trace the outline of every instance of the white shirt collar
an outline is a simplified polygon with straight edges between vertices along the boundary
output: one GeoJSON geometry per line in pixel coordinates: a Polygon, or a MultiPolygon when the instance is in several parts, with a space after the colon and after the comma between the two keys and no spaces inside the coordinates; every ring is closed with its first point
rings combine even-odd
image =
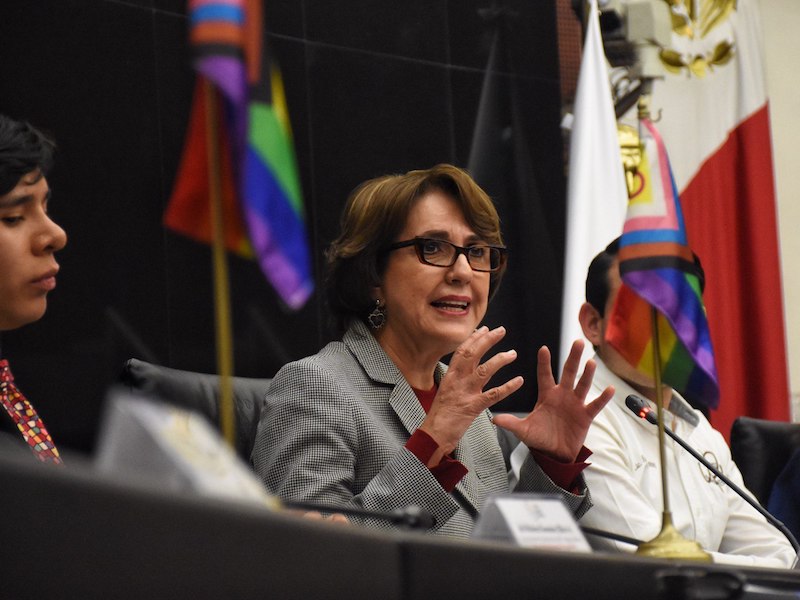
{"type": "MultiPolygon", "coordinates": [[[[593,382],[600,390],[612,384],[615,389],[615,395],[611,402],[615,402],[632,416],[637,417],[624,405],[627,396],[633,394],[645,401],[651,409],[656,410],[655,403],[643,397],[625,381],[611,371],[596,354],[593,358],[598,366],[594,376],[593,382]]],[[[667,411],[681,420],[690,428],[696,427],[699,421],[698,415],[688,402],[676,391],[672,389],[672,397],[667,411]]]]}

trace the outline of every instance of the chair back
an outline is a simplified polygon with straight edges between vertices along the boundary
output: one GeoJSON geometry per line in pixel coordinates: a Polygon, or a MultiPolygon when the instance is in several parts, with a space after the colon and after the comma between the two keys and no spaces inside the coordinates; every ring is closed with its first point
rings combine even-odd
{"type": "Polygon", "coordinates": [[[800,423],[779,422],[742,416],[736,419],[732,425],[730,439],[732,456],[742,474],[745,485],[752,492],[763,506],[767,507],[774,482],[796,449],[800,448],[800,423]]]}
{"type": "MultiPolygon", "coordinates": [[[[215,427],[219,428],[219,376],[212,374],[208,374],[170,368],[133,358],[126,361],[120,376],[120,382],[130,389],[154,396],[171,404],[196,411],[206,416],[215,427]]],[[[236,436],[235,444],[237,453],[249,464],[263,400],[272,379],[266,378],[232,377],[232,383],[234,400],[236,436]]]]}

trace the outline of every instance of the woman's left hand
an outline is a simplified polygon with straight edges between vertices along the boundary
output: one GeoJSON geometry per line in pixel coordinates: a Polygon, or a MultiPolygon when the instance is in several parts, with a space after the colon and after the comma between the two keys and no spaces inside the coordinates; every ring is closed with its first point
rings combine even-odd
{"type": "Polygon", "coordinates": [[[614,395],[614,388],[610,385],[596,398],[590,402],[584,402],[591,386],[596,365],[592,359],[588,361],[581,376],[575,385],[583,349],[583,341],[575,340],[564,366],[560,383],[556,384],[552,371],[549,349],[545,346],[539,349],[537,360],[538,399],[533,411],[523,418],[508,414],[496,414],[493,421],[496,425],[512,432],[525,444],[557,460],[569,463],[574,462],[583,444],[592,421],[614,395]]]}

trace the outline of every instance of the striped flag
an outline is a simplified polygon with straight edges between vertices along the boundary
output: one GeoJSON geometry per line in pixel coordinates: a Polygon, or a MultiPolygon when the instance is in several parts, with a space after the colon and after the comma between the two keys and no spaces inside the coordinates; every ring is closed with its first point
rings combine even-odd
{"type": "MultiPolygon", "coordinates": [[[[267,54],[263,38],[263,22],[260,0],[190,0],[189,9],[194,66],[199,75],[213,84],[224,101],[218,124],[226,247],[244,257],[255,257],[265,275],[287,305],[295,309],[302,307],[313,291],[313,285],[302,198],[287,107],[280,72],[267,54]]],[[[208,127],[204,96],[198,82],[183,156],[173,192],[163,220],[169,228],[199,241],[210,243],[211,235],[208,180],[209,166],[206,132],[208,127]]]]}
{"type": "Polygon", "coordinates": [[[654,376],[652,315],[651,306],[656,308],[662,380],[694,403],[716,408],[719,402],[719,386],[712,345],[702,295],[700,272],[688,245],[683,217],[666,151],[657,130],[649,120],[641,120],[644,151],[638,173],[639,188],[631,195],[620,243],[619,268],[623,283],[616,298],[606,333],[607,340],[628,362],[647,375],[654,376]]]}
{"type": "Polygon", "coordinates": [[[691,247],[701,256],[710,284],[704,296],[715,349],[722,401],[710,420],[726,437],[734,420],[741,415],[773,420],[790,420],[789,385],[775,194],[770,133],[769,99],[767,93],[761,23],[765,3],[755,0],[704,2],[704,11],[683,15],[683,23],[675,22],[670,53],[666,53],[671,69],[664,79],[654,82],[652,111],[661,115],[658,128],[670,153],[691,247]]]}

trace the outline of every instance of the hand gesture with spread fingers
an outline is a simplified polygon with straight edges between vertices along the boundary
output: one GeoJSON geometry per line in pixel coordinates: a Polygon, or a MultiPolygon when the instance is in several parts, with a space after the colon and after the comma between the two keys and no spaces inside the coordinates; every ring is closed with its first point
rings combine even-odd
{"type": "Polygon", "coordinates": [[[583,344],[582,340],[576,340],[564,365],[561,380],[557,385],[551,369],[550,353],[547,347],[540,348],[537,358],[538,399],[535,407],[531,413],[522,419],[508,414],[499,414],[494,417],[495,424],[512,432],[525,444],[563,462],[573,462],[581,449],[591,422],[613,396],[614,390],[610,385],[598,397],[587,403],[586,399],[596,367],[594,360],[589,360],[576,384],[583,344]]]}
{"type": "Polygon", "coordinates": [[[440,383],[439,389],[429,412],[421,427],[427,433],[439,444],[441,453],[447,454],[453,451],[461,438],[476,417],[484,410],[505,398],[522,386],[523,378],[518,376],[499,386],[484,390],[491,377],[502,367],[516,360],[516,351],[512,350],[498,353],[483,363],[482,360],[487,351],[501,340],[506,333],[505,328],[501,327],[491,330],[483,326],[473,332],[468,339],[457,348],[452,357],[446,374],[440,383]]]}

